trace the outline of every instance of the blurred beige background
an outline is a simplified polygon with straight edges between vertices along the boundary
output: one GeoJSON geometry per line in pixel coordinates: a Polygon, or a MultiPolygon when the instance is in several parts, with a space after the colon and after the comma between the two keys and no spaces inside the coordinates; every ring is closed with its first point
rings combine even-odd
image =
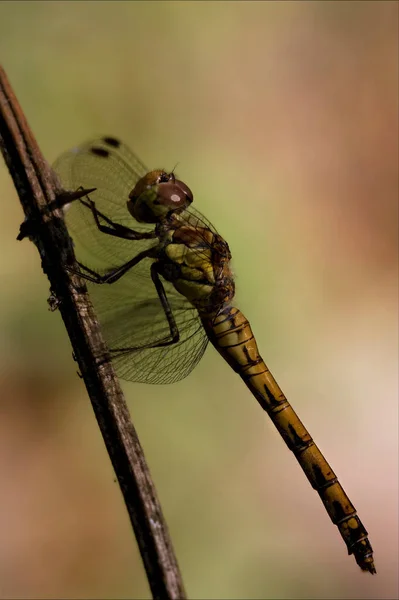
{"type": "MultiPolygon", "coordinates": [[[[266,362],[333,467],[367,527],[375,553],[378,576],[361,573],[296,462],[249,392],[212,348],[187,380],[167,387],[125,384],[127,399],[150,464],[190,598],[390,599],[398,596],[398,334],[397,196],[398,192],[398,4],[393,2],[86,2],[4,2],[0,4],[0,57],[45,155],[53,161],[63,150],[101,132],[124,138],[149,166],[174,168],[193,190],[197,206],[229,241],[237,280],[237,303],[250,320],[266,362]]],[[[6,168],[0,160],[0,274],[0,598],[149,598],[149,591],[124,506],[58,313],[47,311],[48,286],[34,245],[15,240],[23,214],[6,168]]]]}

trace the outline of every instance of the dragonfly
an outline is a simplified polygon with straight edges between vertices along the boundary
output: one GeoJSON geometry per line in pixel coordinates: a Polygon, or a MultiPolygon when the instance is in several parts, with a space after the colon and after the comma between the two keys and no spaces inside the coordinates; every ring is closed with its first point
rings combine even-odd
{"type": "Polygon", "coordinates": [[[332,522],[337,526],[348,550],[363,571],[376,573],[372,549],[367,532],[337,477],[288,401],[260,355],[249,321],[234,304],[235,283],[230,264],[231,256],[228,244],[205,217],[192,206],[193,194],[187,185],[165,169],[148,170],[128,146],[110,135],[85,142],[61,155],[53,166],[65,190],[91,190],[65,207],[65,219],[75,247],[80,274],[86,281],[117,374],[124,380],[156,384],[172,383],[185,378],[198,363],[209,341],[238,375],[270,418],[288,447],[293,453],[314,490],[318,493],[332,522]]]}

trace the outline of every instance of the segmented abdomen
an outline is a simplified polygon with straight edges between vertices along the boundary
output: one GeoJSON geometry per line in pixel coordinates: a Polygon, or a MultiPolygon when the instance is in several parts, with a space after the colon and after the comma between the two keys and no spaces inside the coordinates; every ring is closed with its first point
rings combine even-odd
{"type": "Polygon", "coordinates": [[[312,486],[318,493],[332,521],[338,528],[347,546],[349,554],[353,553],[358,564],[363,571],[376,572],[373,560],[372,548],[367,537],[367,532],[357,515],[354,507],[338,481],[336,476],[282,392],[260,355],[249,322],[238,308],[228,307],[214,319],[202,319],[210,341],[235,371],[239,374],[265,411],[267,412],[289,448],[293,452],[312,486]]]}

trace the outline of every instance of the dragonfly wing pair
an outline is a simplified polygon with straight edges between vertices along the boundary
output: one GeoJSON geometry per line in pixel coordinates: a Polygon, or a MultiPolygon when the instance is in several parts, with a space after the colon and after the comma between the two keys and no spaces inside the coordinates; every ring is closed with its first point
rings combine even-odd
{"type": "MultiPolygon", "coordinates": [[[[171,338],[170,327],[150,274],[152,259],[145,258],[114,283],[100,285],[88,282],[89,293],[100,322],[117,373],[122,379],[146,383],[171,383],[182,379],[190,373],[204,353],[208,340],[197,311],[187,299],[176,291],[171,283],[161,280],[179,332],[179,341],[169,346],[158,346],[164,341],[171,338]]],[[[136,221],[128,212],[126,205],[130,193],[139,179],[149,171],[123,143],[111,137],[104,137],[87,142],[63,154],[54,164],[54,168],[61,180],[64,189],[73,191],[79,188],[97,188],[90,195],[98,210],[115,222],[143,233],[155,230],[154,226],[136,221]]],[[[129,240],[103,234],[97,227],[91,210],[78,199],[65,208],[65,216],[68,229],[71,234],[78,260],[93,270],[102,274],[126,262],[139,253],[156,245],[157,239],[129,240]]],[[[191,223],[196,222],[211,225],[198,211],[187,211],[187,220],[191,223]]]]}

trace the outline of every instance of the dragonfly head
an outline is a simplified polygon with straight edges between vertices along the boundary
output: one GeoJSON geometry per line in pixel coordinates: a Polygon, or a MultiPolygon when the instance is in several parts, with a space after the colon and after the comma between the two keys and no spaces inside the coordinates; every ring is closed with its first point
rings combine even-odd
{"type": "Polygon", "coordinates": [[[186,209],[190,205],[193,200],[193,195],[190,189],[181,181],[175,178],[174,173],[167,173],[162,170],[156,170],[148,173],[138,181],[134,188],[129,195],[127,206],[130,213],[137,221],[148,223],[157,223],[163,219],[172,212],[180,212],[186,209]]]}

